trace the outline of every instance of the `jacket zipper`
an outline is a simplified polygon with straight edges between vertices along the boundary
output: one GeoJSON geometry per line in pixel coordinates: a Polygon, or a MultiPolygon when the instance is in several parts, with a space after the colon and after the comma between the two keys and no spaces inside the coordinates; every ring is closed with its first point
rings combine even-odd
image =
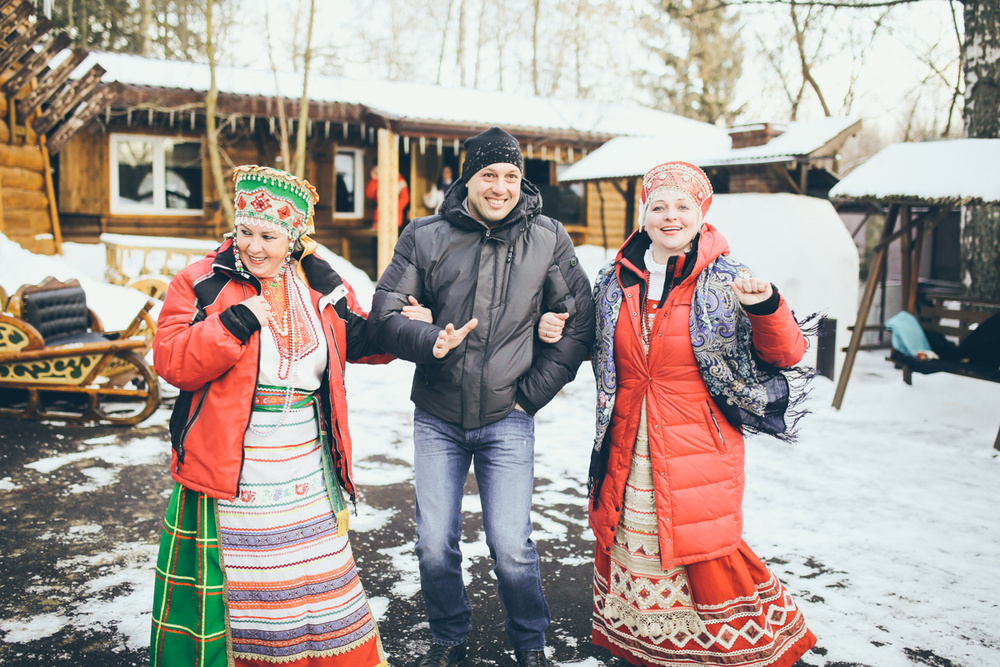
{"type": "Polygon", "coordinates": [[[706,400],[706,404],[714,425],[719,436],[720,441],[724,448],[725,444],[725,440],[721,430],[721,428],[712,409],[710,402],[706,400]]]}
{"type": "Polygon", "coordinates": [[[199,417],[211,383],[211,381],[205,388],[185,426],[180,436],[179,443],[180,452],[179,453],[175,472],[179,474],[181,465],[184,458],[184,443],[189,432],[199,417]]]}
{"type": "MultiPolygon", "coordinates": [[[[334,474],[336,475],[342,456],[338,444],[342,440],[333,406],[333,396],[330,392],[328,409],[330,416],[330,429],[331,449],[334,456],[334,474]]],[[[346,383],[345,363],[341,361],[341,357],[339,349],[339,345],[334,329],[330,327],[339,366],[341,371],[343,391],[345,398],[347,394],[346,383]]],[[[351,500],[355,503],[355,512],[357,512],[356,501],[356,492],[346,466],[343,466],[343,472],[345,484],[349,490],[351,500]]]]}
{"type": "MultiPolygon", "coordinates": [[[[236,491],[234,499],[239,497],[240,481],[242,477],[242,472],[245,462],[245,445],[241,445],[241,462],[238,475],[236,491]]],[[[256,380],[251,398],[251,409],[244,427],[244,433],[249,428],[256,396],[257,392],[256,380]]],[[[260,336],[258,336],[258,346],[257,365],[255,378],[259,378],[260,364],[260,336]]],[[[244,293],[246,293],[245,285],[244,287],[244,293]]],[[[262,293],[262,288],[258,293],[262,293]]]]}
{"type": "Polygon", "coordinates": [[[345,397],[347,392],[346,387],[346,382],[345,363],[341,360],[341,356],[337,339],[336,334],[333,327],[329,327],[331,333],[331,337],[333,341],[339,367],[340,367],[342,379],[342,384],[344,389],[345,397]]]}
{"type": "Polygon", "coordinates": [[[500,303],[502,304],[506,303],[506,301],[513,255],[514,251],[514,241],[511,241],[508,246],[503,276],[502,288],[501,289],[500,303]]]}

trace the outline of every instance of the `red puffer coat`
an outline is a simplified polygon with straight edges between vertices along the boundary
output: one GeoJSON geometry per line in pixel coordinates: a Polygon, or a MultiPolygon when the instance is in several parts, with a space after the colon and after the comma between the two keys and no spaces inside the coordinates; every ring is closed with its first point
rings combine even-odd
{"type": "MultiPolygon", "coordinates": [[[[158,326],[153,345],[155,368],[164,379],[182,391],[175,404],[170,426],[173,449],[170,475],[182,485],[217,499],[236,497],[243,460],[243,439],[250,420],[258,372],[260,333],[256,323],[249,327],[230,309],[260,292],[260,283],[253,275],[236,271],[230,240],[218,249],[180,272],[172,281],[158,320],[158,326]]],[[[308,286],[313,304],[320,316],[330,353],[330,364],[320,390],[323,425],[330,438],[338,480],[354,500],[356,492],[352,479],[352,448],[348,428],[344,375],[345,361],[385,363],[393,357],[381,354],[368,340],[366,318],[350,287],[325,261],[312,254],[316,244],[309,242],[295,269],[308,286]]]]}
{"type": "MultiPolygon", "coordinates": [[[[650,452],[653,472],[661,564],[664,569],[716,558],[735,551],[742,538],[742,501],[744,489],[744,439],[716,407],[702,379],[691,345],[689,326],[691,303],[698,273],[719,255],[728,253],[728,244],[719,232],[706,223],[701,233],[696,264],[691,274],[669,293],[663,308],[659,310],[652,328],[649,357],[644,353],[640,330],[640,284],[644,284],[642,264],[628,261],[627,257],[643,257],[628,246],[646,235],[634,235],[618,254],[615,267],[624,295],[614,333],[614,356],[617,372],[617,390],[610,425],[608,468],[589,519],[600,551],[610,552],[619,518],[643,401],[646,400],[650,452]]],[[[762,359],[775,366],[788,367],[800,362],[807,344],[783,297],[774,313],[761,316],[751,315],[754,346],[762,359]]]]}

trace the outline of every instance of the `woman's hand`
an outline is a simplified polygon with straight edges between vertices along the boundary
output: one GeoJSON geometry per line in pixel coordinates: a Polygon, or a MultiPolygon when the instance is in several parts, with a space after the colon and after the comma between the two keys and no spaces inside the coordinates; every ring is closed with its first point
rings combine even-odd
{"type": "Polygon", "coordinates": [[[744,305],[751,305],[765,301],[771,297],[773,291],[771,283],[756,277],[742,278],[730,282],[730,286],[735,293],[740,303],[744,305]]]}
{"type": "Polygon", "coordinates": [[[546,343],[555,343],[561,340],[564,326],[570,314],[564,313],[546,312],[541,316],[538,327],[538,334],[540,339],[546,343]]]}
{"type": "Polygon", "coordinates": [[[448,352],[456,347],[465,339],[466,335],[474,329],[478,324],[478,318],[473,318],[459,329],[455,329],[454,325],[450,323],[439,333],[438,338],[433,347],[433,354],[435,358],[440,359],[444,357],[448,352]]]}
{"type": "Polygon", "coordinates": [[[256,316],[262,327],[267,324],[271,311],[271,306],[262,295],[256,295],[242,302],[242,304],[250,309],[252,313],[256,316]]]}
{"type": "Polygon", "coordinates": [[[409,319],[433,324],[433,318],[430,309],[422,306],[419,303],[413,296],[409,296],[408,299],[410,305],[404,306],[400,313],[409,319]]]}

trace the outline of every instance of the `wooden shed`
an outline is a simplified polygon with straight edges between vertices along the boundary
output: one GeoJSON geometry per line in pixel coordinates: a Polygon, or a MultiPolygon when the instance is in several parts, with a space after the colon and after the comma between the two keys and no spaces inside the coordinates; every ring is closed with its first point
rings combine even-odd
{"type": "MultiPolygon", "coordinates": [[[[464,139],[497,124],[519,138],[526,160],[525,175],[543,192],[544,212],[562,221],[579,243],[589,238],[591,206],[584,188],[559,181],[559,173],[610,139],[655,128],[664,133],[719,134],[714,126],[628,104],[562,100],[402,82],[366,81],[311,75],[308,84],[309,98],[306,178],[317,187],[320,199],[316,216],[316,238],[374,276],[390,261],[397,234],[399,184],[405,183],[408,199],[401,217],[405,221],[434,212],[424,199],[447,165],[458,177],[464,139]],[[381,188],[370,187],[373,174],[381,188]]],[[[66,143],[56,158],[56,186],[64,236],[75,240],[94,241],[103,233],[219,238],[224,231],[218,196],[212,184],[205,148],[204,98],[210,82],[207,65],[101,53],[89,58],[107,71],[104,80],[120,88],[89,126],[66,143]]],[[[290,137],[296,133],[301,76],[238,68],[217,68],[218,105],[217,118],[226,171],[239,164],[256,163],[280,167],[278,99],[285,99],[284,113],[290,137]]]]}
{"type": "MultiPolygon", "coordinates": [[[[833,400],[833,407],[841,408],[857,352],[866,347],[863,338],[866,329],[871,328],[869,315],[880,287],[885,295],[886,273],[884,269],[890,253],[898,248],[901,268],[899,310],[913,314],[924,329],[937,331],[959,342],[981,322],[1000,310],[1000,304],[965,299],[961,282],[924,279],[928,265],[925,260],[938,249],[933,234],[940,224],[967,204],[1000,206],[1000,182],[996,177],[996,165],[1000,159],[1000,139],[957,139],[930,142],[894,144],[882,150],[836,185],[829,194],[836,200],[862,202],[879,211],[884,221],[861,297],[844,366],[833,400]]],[[[1000,381],[1000,371],[985,373],[966,370],[956,363],[948,372],[1000,381]]],[[[910,367],[904,364],[904,379],[910,382],[910,367]]],[[[999,431],[994,446],[1000,450],[999,431]]]]}

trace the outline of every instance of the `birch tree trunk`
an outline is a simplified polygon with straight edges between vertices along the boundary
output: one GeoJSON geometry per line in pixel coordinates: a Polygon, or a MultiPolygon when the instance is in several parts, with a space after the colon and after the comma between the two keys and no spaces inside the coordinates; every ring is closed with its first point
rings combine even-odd
{"type": "MultiPolygon", "coordinates": [[[[993,0],[964,0],[965,43],[964,48],[966,87],[964,117],[966,137],[1000,139],[1000,4],[993,0]]],[[[962,237],[963,281],[971,298],[1000,302],[1000,204],[987,206],[969,206],[965,209],[962,237]]]]}
{"type": "MultiPolygon", "coordinates": [[[[206,131],[210,166],[216,193],[218,197],[223,218],[224,227],[228,229],[232,227],[234,222],[234,208],[233,201],[229,198],[227,184],[223,176],[220,150],[218,142],[218,130],[216,126],[216,105],[218,94],[215,75],[216,65],[215,50],[213,38],[213,16],[214,0],[206,0],[206,49],[210,72],[210,87],[205,99],[206,119],[206,131]]],[[[223,230],[216,229],[218,235],[223,230]]]]}

